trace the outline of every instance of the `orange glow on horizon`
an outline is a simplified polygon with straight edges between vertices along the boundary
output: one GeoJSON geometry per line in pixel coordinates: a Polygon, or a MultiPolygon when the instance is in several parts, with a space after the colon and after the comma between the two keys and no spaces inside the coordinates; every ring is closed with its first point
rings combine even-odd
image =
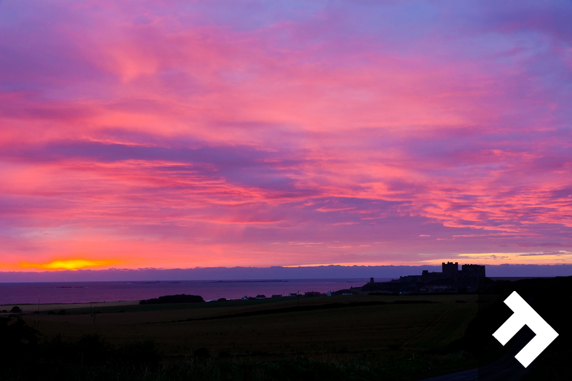
{"type": "Polygon", "coordinates": [[[75,259],[68,259],[66,260],[54,260],[50,262],[44,263],[32,263],[24,262],[20,263],[20,267],[29,268],[35,268],[49,270],[75,270],[89,268],[99,268],[111,265],[120,262],[115,260],[97,260],[75,259]]]}
{"type": "MultiPolygon", "coordinates": [[[[76,271],[91,270],[188,269],[202,267],[430,266],[448,261],[481,264],[572,264],[572,136],[568,128],[572,115],[568,58],[559,47],[568,40],[566,18],[537,17],[535,7],[523,6],[521,15],[536,21],[515,27],[513,17],[499,17],[514,7],[495,3],[493,10],[472,2],[453,2],[445,8],[427,1],[422,13],[440,17],[419,17],[406,6],[373,2],[356,6],[351,2],[321,3],[289,2],[286,8],[229,2],[223,12],[206,0],[191,8],[180,2],[147,2],[135,7],[105,0],[97,3],[104,12],[55,0],[28,6],[23,2],[1,3],[11,22],[0,22],[0,35],[17,36],[1,42],[0,48],[0,107],[0,282],[3,272],[52,272],[76,271]],[[43,15],[58,14],[57,22],[43,15]],[[422,29],[432,32],[419,39],[422,29]]],[[[545,12],[562,12],[559,5],[545,12]]]]}

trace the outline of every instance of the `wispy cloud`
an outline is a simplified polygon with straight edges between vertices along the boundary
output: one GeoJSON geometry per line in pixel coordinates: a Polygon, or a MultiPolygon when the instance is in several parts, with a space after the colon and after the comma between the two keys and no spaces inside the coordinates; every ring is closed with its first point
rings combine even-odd
{"type": "Polygon", "coordinates": [[[545,248],[555,253],[572,247],[572,142],[570,136],[571,104],[570,4],[559,2],[460,3],[298,2],[255,4],[221,1],[120,3],[107,1],[72,3],[55,0],[39,2],[32,8],[14,0],[1,3],[0,34],[17,37],[0,40],[0,214],[0,262],[4,267],[27,263],[50,263],[61,258],[87,258],[93,261],[119,260],[124,267],[266,266],[341,263],[412,263],[465,257],[461,253],[483,252],[482,261],[520,263],[557,263],[572,261],[567,254],[537,255],[532,248],[545,248]]]}

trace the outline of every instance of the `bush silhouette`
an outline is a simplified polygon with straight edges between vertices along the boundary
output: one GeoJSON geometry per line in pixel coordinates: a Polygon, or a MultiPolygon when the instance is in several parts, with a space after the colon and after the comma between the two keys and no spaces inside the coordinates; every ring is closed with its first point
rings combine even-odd
{"type": "Polygon", "coordinates": [[[23,311],[19,308],[21,307],[15,306],[9,311],[12,313],[20,313],[23,311]]]}
{"type": "Polygon", "coordinates": [[[0,363],[4,361],[13,363],[15,361],[22,361],[25,357],[24,352],[37,345],[39,338],[39,332],[25,324],[25,322],[19,317],[17,318],[0,318],[0,337],[2,341],[2,345],[0,345],[0,363]]]}

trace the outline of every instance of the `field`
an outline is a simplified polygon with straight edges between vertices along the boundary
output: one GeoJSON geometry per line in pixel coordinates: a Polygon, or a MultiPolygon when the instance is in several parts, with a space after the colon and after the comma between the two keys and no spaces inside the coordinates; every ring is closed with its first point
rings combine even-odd
{"type": "Polygon", "coordinates": [[[309,358],[353,356],[357,354],[404,355],[410,356],[447,345],[463,335],[468,324],[477,311],[476,295],[461,295],[385,296],[365,296],[361,295],[305,298],[291,298],[260,300],[158,305],[138,305],[134,304],[98,305],[92,308],[88,305],[58,306],[52,310],[56,313],[64,309],[66,314],[47,314],[49,308],[40,308],[40,314],[26,314],[22,317],[30,325],[39,330],[45,340],[60,334],[64,340],[75,340],[86,334],[99,333],[110,343],[120,345],[136,341],[149,340],[156,342],[167,363],[191,357],[199,348],[205,348],[213,357],[224,356],[239,359],[285,359],[302,356],[309,358]]]}
{"type": "MultiPolygon", "coordinates": [[[[568,314],[561,313],[569,306],[572,277],[545,278],[496,283],[494,292],[479,294],[362,295],[170,304],[138,304],[133,302],[59,305],[22,305],[23,313],[0,316],[0,332],[4,345],[0,346],[0,380],[50,379],[175,381],[179,380],[260,381],[300,381],[322,379],[345,381],[381,379],[386,380],[413,381],[483,366],[484,374],[495,375],[498,369],[512,373],[523,368],[509,352],[520,349],[518,342],[503,347],[491,334],[513,314],[503,301],[516,290],[560,334],[559,338],[547,348],[523,380],[570,380],[569,342],[572,337],[568,314]]],[[[13,306],[0,306],[8,311],[13,306]]]]}

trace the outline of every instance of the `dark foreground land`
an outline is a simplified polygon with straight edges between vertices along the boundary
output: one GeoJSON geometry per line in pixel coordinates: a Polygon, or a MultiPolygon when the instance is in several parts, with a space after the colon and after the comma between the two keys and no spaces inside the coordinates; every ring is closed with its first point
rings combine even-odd
{"type": "MultiPolygon", "coordinates": [[[[497,290],[489,294],[413,295],[363,295],[243,301],[226,301],[202,303],[151,304],[89,308],[67,308],[63,314],[52,314],[48,311],[9,318],[0,318],[0,333],[3,342],[0,363],[0,380],[54,379],[111,380],[417,380],[472,369],[499,359],[507,350],[487,337],[512,313],[501,303],[509,289],[501,284],[497,290]]],[[[551,380],[566,379],[570,373],[556,369],[554,364],[571,352],[556,342],[526,377],[532,380],[541,378],[543,369],[551,368],[551,380]]],[[[511,287],[522,282],[522,293],[536,293],[536,308],[543,309],[546,304],[538,294],[548,280],[512,282],[511,287]]],[[[570,290],[571,278],[560,278],[558,287],[570,290]]],[[[559,305],[572,302],[569,297],[559,305]]],[[[562,330],[557,321],[554,329],[562,330]]]]}

